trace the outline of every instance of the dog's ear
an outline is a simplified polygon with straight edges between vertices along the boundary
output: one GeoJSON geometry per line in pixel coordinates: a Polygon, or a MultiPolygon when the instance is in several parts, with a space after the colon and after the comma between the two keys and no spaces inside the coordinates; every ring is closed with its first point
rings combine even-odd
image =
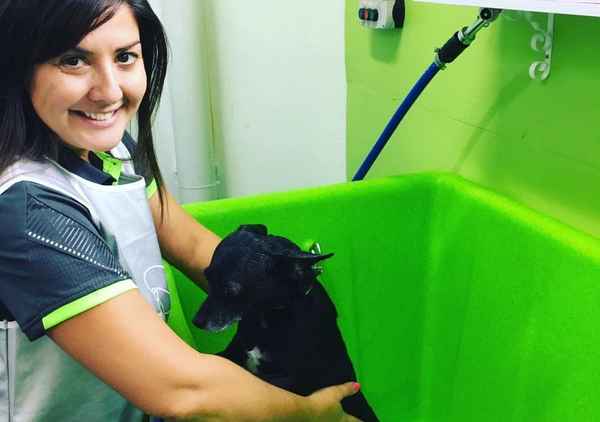
{"type": "Polygon", "coordinates": [[[301,251],[290,251],[288,256],[292,259],[307,265],[313,265],[321,261],[329,258],[333,256],[333,253],[323,254],[316,254],[304,252],[300,250],[301,251]]]}
{"type": "Polygon", "coordinates": [[[308,253],[301,251],[290,250],[292,251],[270,253],[274,263],[274,270],[279,271],[283,270],[288,272],[291,277],[298,279],[314,278],[321,273],[321,269],[315,265],[319,262],[329,258],[334,255],[333,253],[323,254],[324,255],[308,253]]]}
{"type": "Polygon", "coordinates": [[[263,235],[267,235],[267,228],[265,225],[261,224],[248,224],[246,225],[241,225],[238,229],[238,231],[247,231],[256,234],[263,235]]]}

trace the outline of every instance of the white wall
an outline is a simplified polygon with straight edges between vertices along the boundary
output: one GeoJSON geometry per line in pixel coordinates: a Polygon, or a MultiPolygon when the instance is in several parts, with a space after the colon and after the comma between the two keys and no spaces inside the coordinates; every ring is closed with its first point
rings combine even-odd
{"type": "Polygon", "coordinates": [[[344,0],[308,0],[303,2],[287,0],[149,0],[165,26],[173,50],[166,87],[155,127],[157,153],[165,181],[171,192],[183,203],[222,197],[238,196],[308,187],[344,181],[346,156],[346,87],[344,41],[344,0]],[[221,183],[215,190],[213,182],[221,183]]]}
{"type": "Polygon", "coordinates": [[[221,195],[226,196],[237,196],[327,184],[345,181],[346,88],[344,49],[344,0],[307,0],[303,1],[281,0],[205,0],[207,39],[210,48],[208,56],[215,142],[220,160],[221,195]]]}

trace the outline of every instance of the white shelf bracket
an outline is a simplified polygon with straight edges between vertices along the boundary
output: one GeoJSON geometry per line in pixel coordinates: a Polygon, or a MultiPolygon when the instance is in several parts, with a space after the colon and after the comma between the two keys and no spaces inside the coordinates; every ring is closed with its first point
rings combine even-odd
{"type": "Polygon", "coordinates": [[[554,29],[555,15],[551,13],[547,13],[547,24],[545,28],[536,21],[535,21],[531,12],[525,12],[525,16],[535,32],[531,39],[530,44],[531,48],[536,52],[540,52],[544,55],[542,60],[538,60],[532,63],[529,68],[529,74],[532,79],[546,80],[549,76],[551,69],[554,34],[554,29]]]}

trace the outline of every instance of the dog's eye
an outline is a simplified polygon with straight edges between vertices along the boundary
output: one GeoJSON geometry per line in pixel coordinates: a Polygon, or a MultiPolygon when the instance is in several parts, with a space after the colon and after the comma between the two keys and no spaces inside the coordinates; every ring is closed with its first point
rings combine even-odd
{"type": "Polygon", "coordinates": [[[228,282],[227,284],[226,282],[226,287],[224,291],[225,296],[230,297],[234,297],[240,294],[242,290],[242,286],[240,283],[236,282],[228,282]]]}

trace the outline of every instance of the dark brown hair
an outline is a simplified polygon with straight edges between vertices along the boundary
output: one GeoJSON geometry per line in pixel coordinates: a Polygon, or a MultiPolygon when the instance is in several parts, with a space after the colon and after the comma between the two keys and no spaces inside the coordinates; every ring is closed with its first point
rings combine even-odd
{"type": "Polygon", "coordinates": [[[126,5],[131,8],[139,27],[147,81],[147,88],[137,113],[138,128],[136,153],[133,158],[136,168],[144,169],[144,174],[153,177],[159,187],[160,200],[162,204],[162,179],[155,155],[151,128],[153,119],[161,97],[168,64],[168,43],[162,24],[146,0],[0,0],[0,173],[20,158],[40,160],[45,156],[56,158],[58,141],[56,136],[41,120],[34,111],[29,92],[34,67],[51,59],[77,46],[86,35],[112,18],[120,6],[126,5]]]}

